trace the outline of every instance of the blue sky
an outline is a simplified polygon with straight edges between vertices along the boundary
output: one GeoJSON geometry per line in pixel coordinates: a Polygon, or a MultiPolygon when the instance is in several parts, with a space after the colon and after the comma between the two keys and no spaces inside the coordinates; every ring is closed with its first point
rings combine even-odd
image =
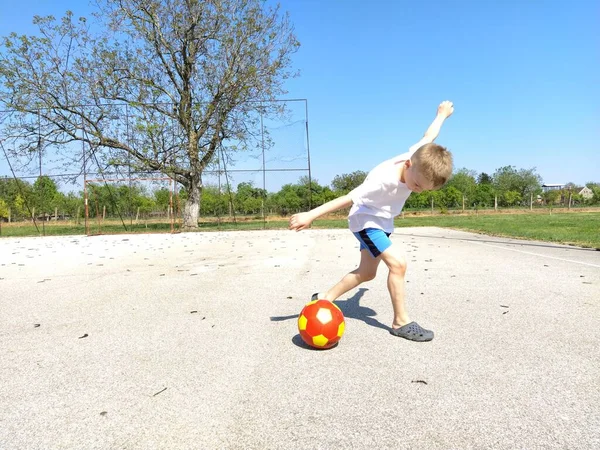
{"type": "MultiPolygon", "coordinates": [[[[281,0],[282,8],[290,13],[301,47],[293,61],[301,76],[288,82],[289,98],[308,98],[312,177],[327,185],[335,175],[360,170],[367,171],[383,160],[404,151],[419,139],[433,118],[438,103],[447,99],[455,103],[455,114],[446,122],[437,142],[448,147],[454,154],[456,168],[466,168],[491,174],[499,167],[510,165],[527,169],[536,167],[544,182],[553,183],[600,181],[600,2],[593,0],[560,1],[556,0],[487,1],[465,0],[432,1],[402,0],[357,1],[353,0],[281,0]]],[[[12,32],[32,33],[31,17],[35,14],[53,14],[59,17],[69,8],[77,15],[87,15],[90,10],[86,2],[73,0],[45,1],[22,0],[17,8],[0,7],[0,37],[12,32]]]]}

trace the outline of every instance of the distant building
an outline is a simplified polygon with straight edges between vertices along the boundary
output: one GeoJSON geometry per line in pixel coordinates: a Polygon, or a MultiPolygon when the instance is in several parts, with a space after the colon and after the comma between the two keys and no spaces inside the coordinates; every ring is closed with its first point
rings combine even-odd
{"type": "Polygon", "coordinates": [[[580,195],[585,199],[589,199],[593,197],[593,192],[590,188],[586,187],[584,187],[577,193],[580,195]]]}
{"type": "Polygon", "coordinates": [[[544,191],[555,190],[560,190],[564,188],[565,186],[565,184],[543,184],[542,187],[544,191]]]}

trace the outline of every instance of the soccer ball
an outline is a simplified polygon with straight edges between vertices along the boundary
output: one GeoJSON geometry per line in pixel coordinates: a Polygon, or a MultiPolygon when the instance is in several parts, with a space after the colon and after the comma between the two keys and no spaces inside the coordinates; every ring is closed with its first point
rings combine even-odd
{"type": "Polygon", "coordinates": [[[305,343],[312,347],[320,349],[327,349],[333,347],[341,338],[345,329],[345,321],[342,311],[333,303],[327,300],[315,300],[306,304],[299,315],[298,322],[298,329],[301,337],[305,343]]]}

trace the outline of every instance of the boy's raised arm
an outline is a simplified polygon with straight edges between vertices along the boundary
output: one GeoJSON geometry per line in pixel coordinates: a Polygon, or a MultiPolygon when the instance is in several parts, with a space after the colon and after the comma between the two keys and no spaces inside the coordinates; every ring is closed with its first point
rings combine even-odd
{"type": "Polygon", "coordinates": [[[444,101],[439,105],[437,110],[437,114],[434,120],[428,128],[425,133],[423,137],[420,141],[409,148],[409,152],[413,153],[417,150],[423,145],[434,142],[438,135],[440,131],[442,125],[445,120],[452,114],[454,110],[453,103],[449,101],[444,101]]]}

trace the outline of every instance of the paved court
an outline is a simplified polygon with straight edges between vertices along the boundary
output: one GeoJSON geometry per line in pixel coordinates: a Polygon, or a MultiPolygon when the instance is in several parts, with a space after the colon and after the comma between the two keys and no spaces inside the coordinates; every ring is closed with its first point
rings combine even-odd
{"type": "Polygon", "coordinates": [[[388,334],[392,316],[383,265],[377,279],[346,295],[338,303],[347,318],[345,334],[337,348],[325,351],[308,350],[297,337],[296,316],[314,291],[325,289],[356,265],[359,245],[347,230],[274,231],[0,239],[0,449],[417,449],[600,449],[600,252],[538,242],[510,240],[435,228],[398,228],[391,239],[405,249],[408,258],[407,301],[410,316],[437,334],[431,343],[413,343],[388,334]]]}

